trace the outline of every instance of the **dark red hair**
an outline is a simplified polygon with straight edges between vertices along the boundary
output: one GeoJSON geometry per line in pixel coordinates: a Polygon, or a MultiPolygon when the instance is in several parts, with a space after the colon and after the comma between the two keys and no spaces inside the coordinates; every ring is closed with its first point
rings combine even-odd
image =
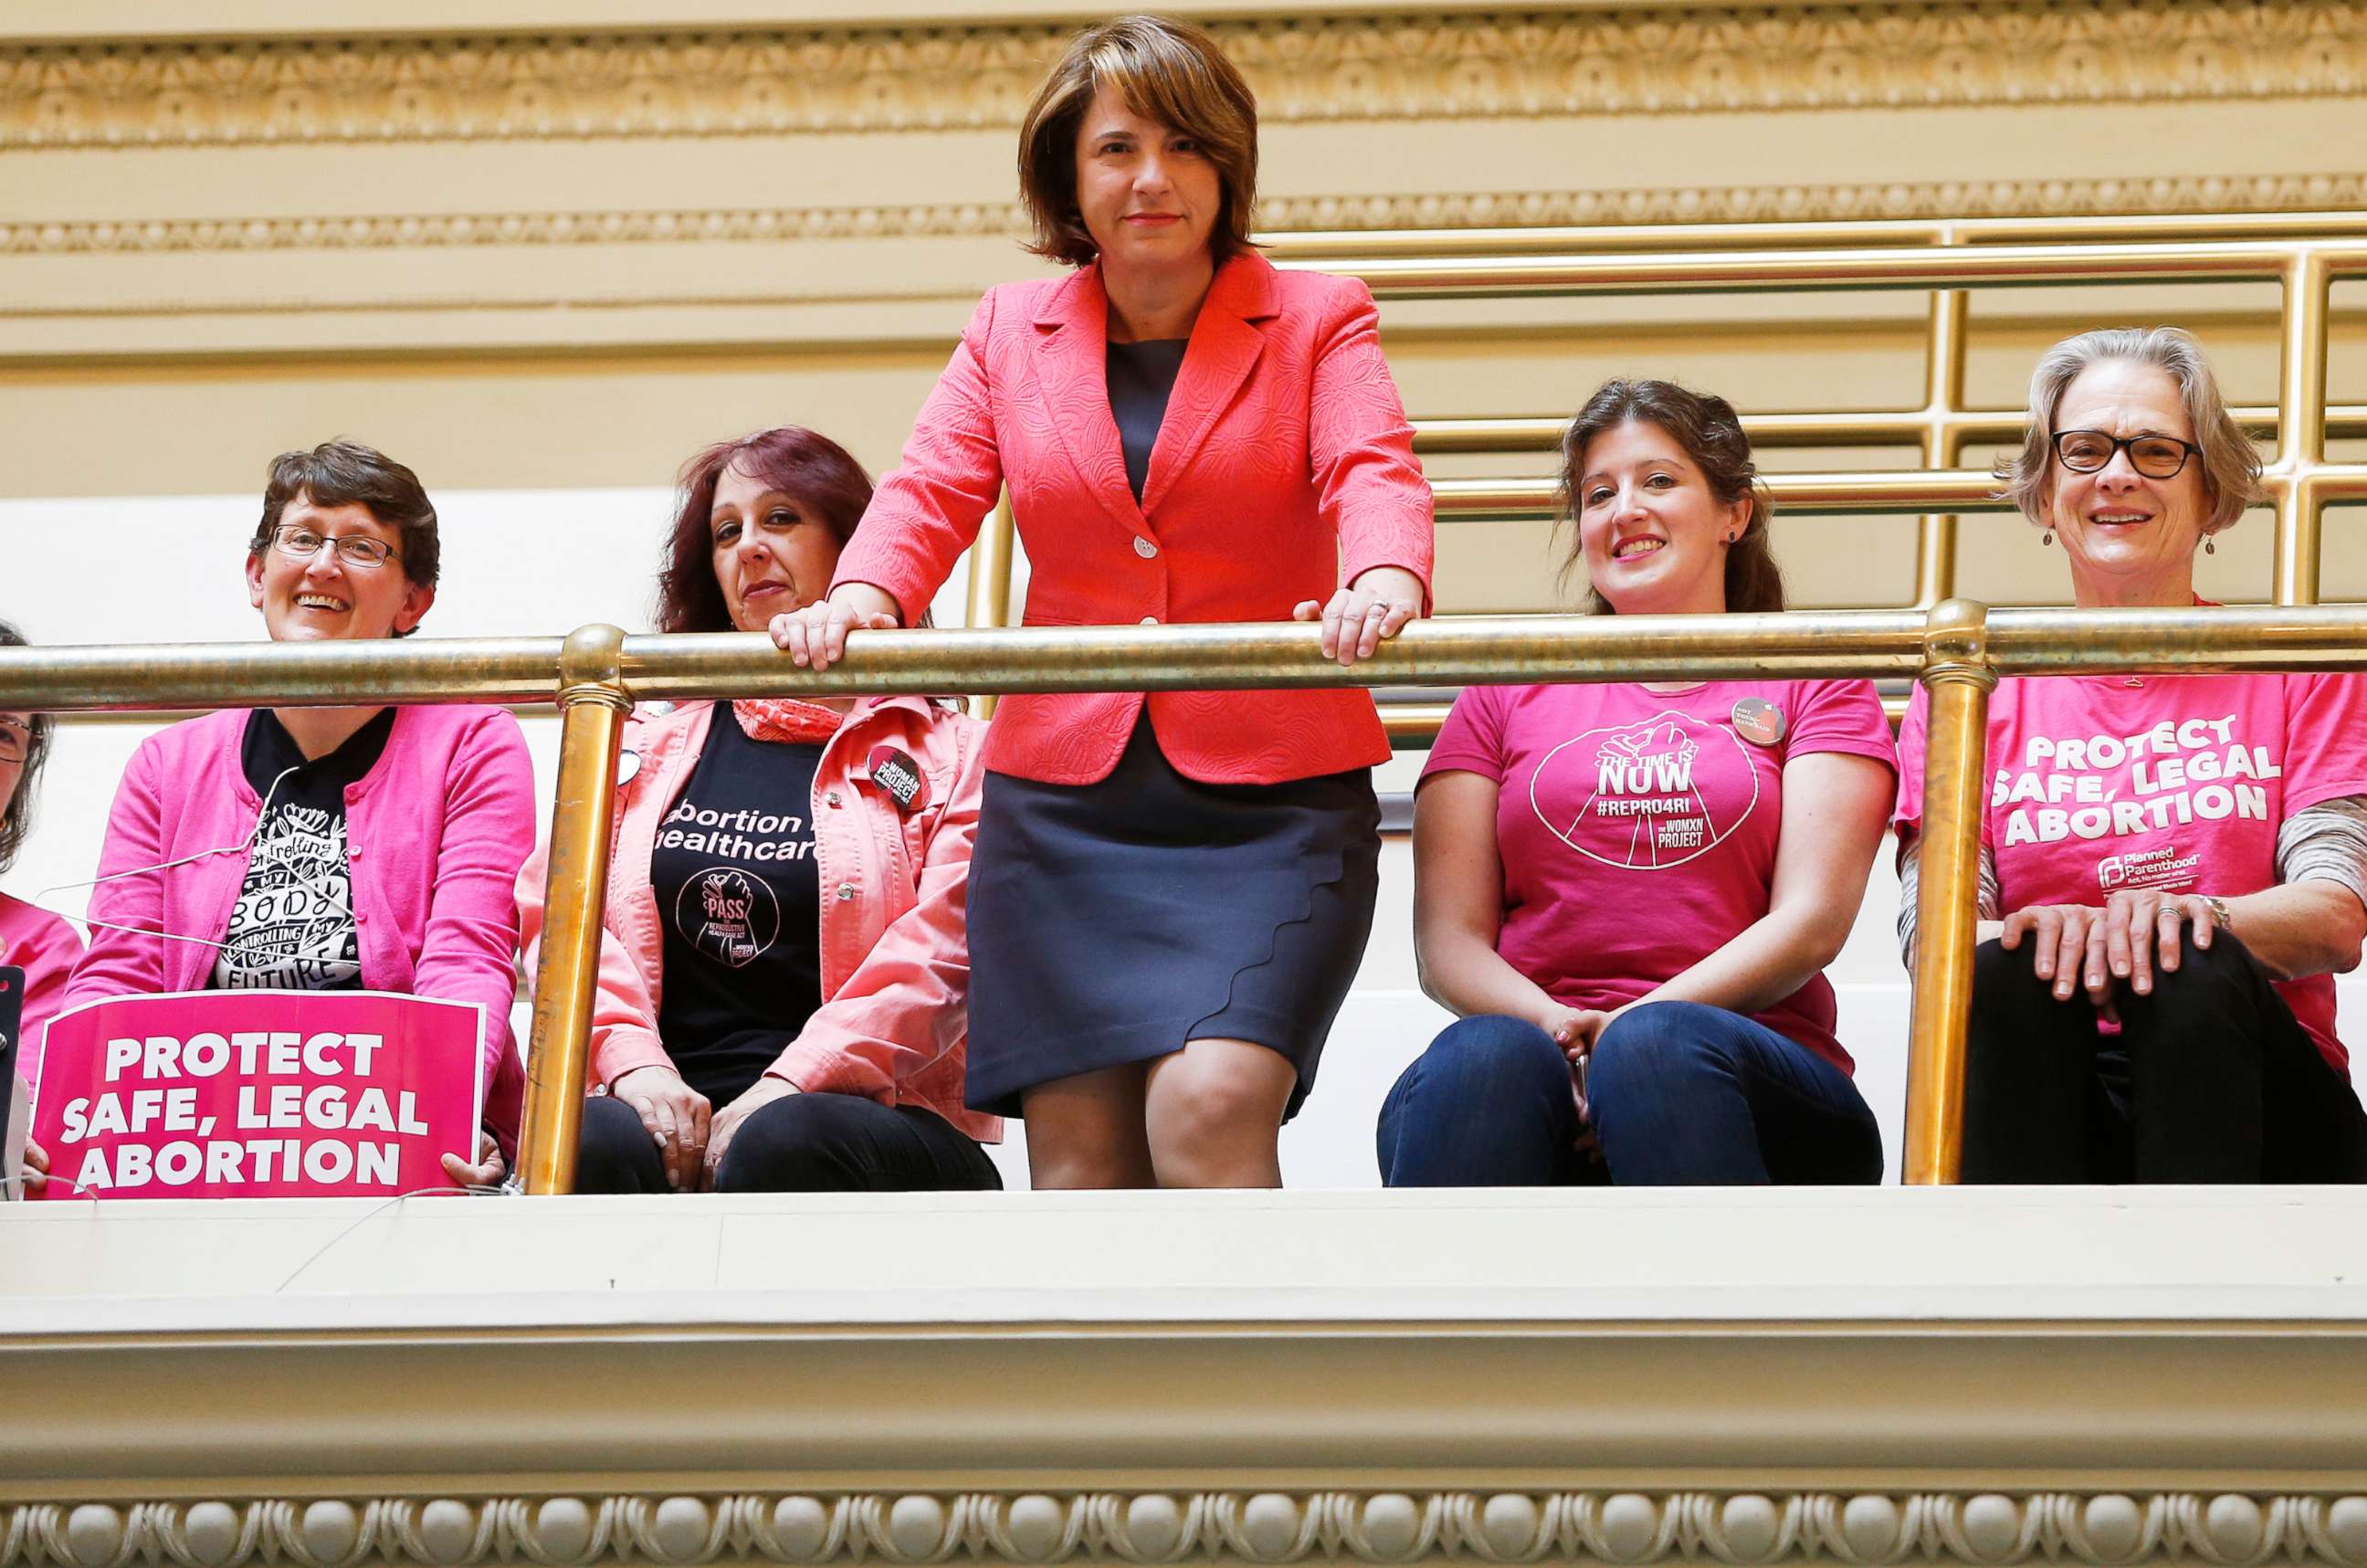
{"type": "Polygon", "coordinates": [[[710,446],[688,461],[678,474],[678,502],[659,578],[656,625],[661,632],[706,632],[736,631],[715,574],[711,517],[715,492],[722,473],[734,466],[769,488],[791,497],[829,528],[841,548],[849,540],[871,498],[873,485],[866,471],[843,447],[812,430],[792,425],[710,446]]]}

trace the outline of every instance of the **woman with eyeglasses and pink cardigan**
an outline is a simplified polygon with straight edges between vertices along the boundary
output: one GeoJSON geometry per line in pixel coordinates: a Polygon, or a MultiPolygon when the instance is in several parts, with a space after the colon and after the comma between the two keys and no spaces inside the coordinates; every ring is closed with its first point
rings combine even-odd
{"type": "MultiPolygon", "coordinates": [[[[367,706],[219,711],[160,731],[139,747],[118,789],[88,909],[91,946],[70,977],[62,1006],[118,995],[221,989],[371,990],[477,1003],[485,1008],[483,1138],[474,1167],[447,1156],[447,1171],[463,1184],[496,1181],[515,1150],[525,1080],[508,1024],[515,993],[515,876],[535,845],[532,767],[515,719],[495,707],[367,706]]],[[[436,511],[412,470],[357,443],[335,442],[275,460],[244,574],[273,642],[362,640],[409,635],[434,603],[439,562],[436,511]]]]}

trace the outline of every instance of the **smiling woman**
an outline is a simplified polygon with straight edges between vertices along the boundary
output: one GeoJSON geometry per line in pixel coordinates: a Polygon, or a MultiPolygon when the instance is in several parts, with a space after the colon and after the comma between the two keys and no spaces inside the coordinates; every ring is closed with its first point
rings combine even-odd
{"type": "MultiPolygon", "coordinates": [[[[142,743],[117,790],[89,908],[92,945],[72,974],[63,1005],[117,995],[213,989],[373,990],[478,1003],[486,1010],[484,1139],[478,1165],[446,1165],[459,1182],[496,1180],[516,1135],[525,1078],[507,1028],[515,994],[515,876],[532,845],[535,806],[530,766],[516,720],[496,708],[440,705],[227,710],[173,726],[142,743]]],[[[341,440],[275,460],[244,566],[249,595],[273,641],[359,640],[407,635],[433,606],[441,562],[436,510],[412,470],[367,447],[341,440]]]]}
{"type": "MultiPolygon", "coordinates": [[[[1883,1169],[1879,1135],[1835,1033],[1836,995],[1824,975],[1857,914],[1893,783],[1890,738],[1870,682],[1748,680],[1701,684],[1472,687],[1457,699],[1417,786],[1414,826],[1416,952],[1425,992],[1460,1016],[1397,1081],[1379,1119],[1378,1162],[1390,1186],[1670,1185],[1874,1182],[1883,1169]]],[[[1613,381],[1595,392],[1564,435],[1562,484],[1578,536],[1565,572],[1586,564],[1597,613],[1644,615],[1781,610],[1784,597],[1747,437],[1727,400],[1657,381],[1613,381]]]]}
{"type": "MultiPolygon", "coordinates": [[[[1997,774],[1981,825],[1979,937],[1967,1059],[1964,1176],[1968,1182],[2367,1180],[2367,1118],[2350,1085],[2347,1050],[2335,1035],[2335,975],[2359,963],[2367,921],[2367,688],[2355,675],[2248,674],[2000,680],[1988,706],[1987,750],[1997,774]]],[[[2194,554],[2259,496],[2258,457],[2225,407],[2199,343],[2183,330],[2166,328],[2087,332],[2054,346],[2034,372],[2022,450],[2000,472],[2027,520],[2064,545],[2078,604],[2092,607],[2192,607],[2194,554]]],[[[1901,942],[1912,952],[1927,709],[1920,687],[1900,732],[1901,942]]]]}
{"type": "MultiPolygon", "coordinates": [[[[962,1108],[968,960],[963,907],[980,779],[981,724],[923,697],[807,702],[778,699],[636,710],[626,722],[592,1045],[593,1094],[585,1108],[574,1190],[584,1192],[900,1190],[992,1187],[1000,1181],[977,1140],[999,1137],[1000,1120],[962,1108]]],[[[845,449],[816,432],[790,426],[714,445],[685,464],[660,580],[657,624],[665,632],[753,631],[821,597],[873,492],[868,477],[845,449]]],[[[518,885],[530,972],[541,927],[547,859],[538,854],[518,885]]]]}

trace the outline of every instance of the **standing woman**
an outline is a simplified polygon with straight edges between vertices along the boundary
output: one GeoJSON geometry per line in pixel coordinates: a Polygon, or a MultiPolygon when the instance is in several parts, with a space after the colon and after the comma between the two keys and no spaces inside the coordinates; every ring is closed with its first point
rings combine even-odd
{"type": "MultiPolygon", "coordinates": [[[[0,892],[0,965],[22,968],[26,976],[18,1035],[21,1040],[36,1040],[60,1006],[69,972],[83,952],[83,942],[62,916],[0,892]]],[[[51,742],[51,721],[46,714],[0,710],[0,873],[9,869],[30,829],[36,787],[51,742]]],[[[5,1135],[28,1119],[31,1055],[19,1050],[21,1077],[9,1096],[10,1116],[0,1123],[0,1142],[12,1151],[18,1143],[5,1135]]],[[[0,619],[0,646],[26,646],[26,639],[13,624],[0,619]]],[[[28,1187],[38,1188],[45,1178],[38,1169],[25,1172],[28,1187]]],[[[16,1170],[0,1165],[0,1178],[16,1176],[16,1170]]],[[[0,1199],[12,1191],[0,1180],[0,1199]]]]}
{"type": "MultiPolygon", "coordinates": [[[[1591,683],[1467,688],[1443,726],[1416,793],[1415,943],[1424,991],[1460,1016],[1399,1079],[1377,1129],[1381,1173],[1389,1186],[1545,1186],[1602,1180],[1592,1147],[1620,1186],[1874,1182],[1883,1169],[1879,1136],[1835,1032],[1836,995],[1822,971],[1839,952],[1858,912],[1893,789],[1892,743],[1871,682],[1753,679],[1685,684],[1591,683]]],[[[1784,603],[1747,437],[1726,400],[1648,380],[1605,383],[1565,434],[1563,481],[1598,611],[1625,616],[1780,611],[1784,603]]]]}
{"type": "MultiPolygon", "coordinates": [[[[1967,1044],[1962,1177],[1968,1182],[2353,1182],[2367,1178],[2367,1126],[2335,1028],[2335,975],[2359,964],[2367,917],[2367,691],[2356,675],[2248,672],[2193,676],[2073,676],[2001,679],[1988,704],[1975,974],[1967,1044]]],[[[2200,344],[2181,329],[2093,330],[2057,343],[2033,371],[2025,444],[2000,474],[2029,522],[2062,546],[2080,608],[2194,608],[2194,555],[2259,497],[2258,457],[2224,403],[2200,344]]],[[[1928,708],[1920,687],[1900,733],[1901,937],[1912,953],[1928,708]]]]}
{"type": "MultiPolygon", "coordinates": [[[[827,668],[851,629],[914,625],[1006,483],[1033,571],[1025,618],[1031,626],[1321,619],[1324,654],[1348,666],[1424,610],[1433,551],[1431,501],[1361,283],[1273,267],[1249,244],[1257,155],[1254,99],[1235,68],[1197,28],[1136,15],[1080,33],[1037,94],[1022,130],[1019,174],[1041,254],[1075,267],[1064,278],[1002,286],[987,293],[840,565],[828,603],[773,620],[773,637],[800,665],[827,668]]],[[[968,1101],[974,1108],[1025,1116],[1035,1186],[1278,1186],[1277,1130],[1303,1099],[1368,935],[1376,886],[1378,814],[1368,771],[1388,746],[1367,694],[1337,690],[1009,697],[992,722],[968,913],[973,974],[968,1101]]]]}

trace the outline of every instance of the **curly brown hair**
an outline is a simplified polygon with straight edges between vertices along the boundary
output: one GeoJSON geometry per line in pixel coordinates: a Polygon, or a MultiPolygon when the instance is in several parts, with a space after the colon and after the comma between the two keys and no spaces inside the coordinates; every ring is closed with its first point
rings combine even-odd
{"type": "Polygon", "coordinates": [[[873,484],[866,471],[842,446],[812,430],[792,425],[713,444],[691,459],[679,473],[676,513],[666,543],[658,585],[656,628],[663,632],[729,631],[735,629],[715,572],[711,518],[715,490],[725,470],[736,466],[768,487],[795,497],[826,526],[842,548],[852,536],[871,499],[873,484]]]}
{"type": "MultiPolygon", "coordinates": [[[[1724,398],[1662,381],[1614,379],[1599,387],[1579,412],[1562,438],[1561,518],[1571,525],[1572,540],[1558,574],[1564,583],[1583,558],[1576,529],[1576,493],[1589,445],[1599,436],[1634,420],[1661,428],[1682,447],[1720,504],[1730,505],[1748,498],[1750,508],[1742,533],[1727,550],[1724,572],[1725,603],[1729,613],[1777,612],[1785,608],[1783,578],[1772,553],[1769,528],[1772,506],[1759,483],[1750,441],[1734,407],[1724,398]]],[[[1614,614],[1616,610],[1598,594],[1589,592],[1589,614],[1614,614]]]]}

